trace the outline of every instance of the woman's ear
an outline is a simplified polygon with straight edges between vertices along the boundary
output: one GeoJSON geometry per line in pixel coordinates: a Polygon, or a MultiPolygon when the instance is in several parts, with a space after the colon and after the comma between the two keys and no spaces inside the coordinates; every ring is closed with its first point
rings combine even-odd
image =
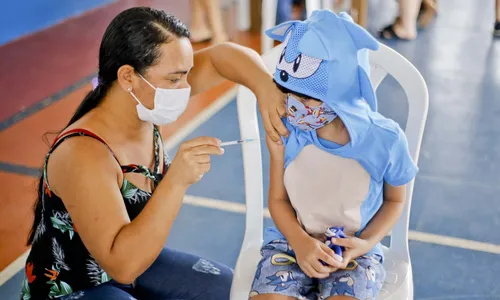
{"type": "Polygon", "coordinates": [[[118,69],[117,74],[117,81],[119,85],[124,91],[128,91],[130,88],[134,89],[137,85],[138,84],[137,80],[137,76],[135,76],[135,69],[129,65],[123,65],[118,69]]]}

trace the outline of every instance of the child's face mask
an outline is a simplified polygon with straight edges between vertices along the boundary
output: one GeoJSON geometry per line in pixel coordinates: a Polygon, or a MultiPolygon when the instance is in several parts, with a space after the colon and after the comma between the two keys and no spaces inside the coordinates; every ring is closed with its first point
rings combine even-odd
{"type": "Polygon", "coordinates": [[[318,129],[333,121],[337,116],[335,112],[324,103],[316,107],[306,106],[299,100],[289,93],[287,96],[287,118],[290,124],[302,130],[306,131],[310,131],[318,129]]]}

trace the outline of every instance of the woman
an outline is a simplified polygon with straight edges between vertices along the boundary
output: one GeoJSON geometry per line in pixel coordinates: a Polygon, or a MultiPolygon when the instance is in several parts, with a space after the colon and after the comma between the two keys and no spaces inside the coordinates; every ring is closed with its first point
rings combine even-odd
{"type": "Polygon", "coordinates": [[[32,248],[26,264],[26,278],[23,284],[22,299],[44,299],[51,298],[74,299],[228,299],[232,276],[231,270],[219,264],[164,248],[167,239],[187,189],[210,170],[210,155],[221,155],[220,141],[210,137],[201,137],[182,143],[172,163],[164,153],[158,126],[173,122],[184,111],[190,96],[218,84],[225,78],[247,86],[257,95],[268,133],[279,143],[279,137],[275,128],[286,134],[279,116],[284,114],[283,96],[275,87],[258,54],[249,49],[231,44],[223,44],[193,54],[188,30],[178,19],[161,11],[149,8],[132,8],[121,13],[112,21],[103,36],[99,56],[98,86],[85,98],[67,126],[57,138],[46,157],[39,188],[39,197],[35,206],[35,219],[29,241],[32,248]]]}

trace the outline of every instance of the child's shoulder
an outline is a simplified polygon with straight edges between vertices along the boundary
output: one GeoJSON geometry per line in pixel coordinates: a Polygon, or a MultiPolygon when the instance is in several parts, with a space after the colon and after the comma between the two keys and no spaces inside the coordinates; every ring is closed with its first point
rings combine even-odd
{"type": "Polygon", "coordinates": [[[406,136],[404,132],[398,123],[391,119],[386,117],[381,114],[377,112],[371,112],[370,115],[370,119],[372,124],[370,132],[373,138],[381,139],[387,143],[392,144],[398,141],[402,140],[406,140],[406,136]]]}

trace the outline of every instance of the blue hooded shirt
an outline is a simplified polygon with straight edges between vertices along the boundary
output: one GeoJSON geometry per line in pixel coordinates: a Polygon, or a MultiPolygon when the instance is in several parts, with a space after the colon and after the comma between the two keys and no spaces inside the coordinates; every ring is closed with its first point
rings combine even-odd
{"type": "MultiPolygon", "coordinates": [[[[379,44],[367,31],[353,22],[349,15],[342,13],[338,16],[329,10],[313,11],[310,18],[304,21],[288,21],[266,31],[267,36],[284,43],[284,47],[277,63],[274,79],[278,84],[290,90],[322,101],[335,111],[344,124],[351,139],[346,145],[339,145],[318,137],[316,131],[303,131],[291,125],[287,119],[283,120],[290,133],[288,137],[283,139],[285,146],[285,186],[300,223],[311,234],[321,233],[327,226],[345,226],[348,233],[358,236],[382,205],[384,182],[394,186],[404,185],[412,180],[418,171],[409,154],[406,136],[397,123],[377,113],[377,100],[369,78],[368,50],[378,50],[379,44]]],[[[275,228],[267,228],[264,244],[285,237],[275,228]]],[[[380,245],[370,252],[383,256],[380,245]]]]}

